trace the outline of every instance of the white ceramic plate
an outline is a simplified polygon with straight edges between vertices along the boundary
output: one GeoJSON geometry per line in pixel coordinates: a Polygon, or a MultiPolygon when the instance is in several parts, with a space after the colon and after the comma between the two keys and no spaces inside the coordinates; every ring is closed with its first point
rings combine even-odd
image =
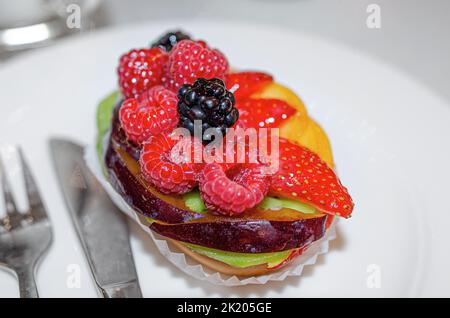
{"type": "MultiPolygon", "coordinates": [[[[450,255],[448,229],[450,225],[450,212],[447,200],[450,189],[450,146],[450,107],[427,89],[384,64],[340,46],[302,33],[256,25],[196,23],[182,23],[177,21],[140,25],[98,32],[63,41],[59,45],[23,56],[0,69],[0,141],[4,144],[20,144],[31,162],[54,225],[54,244],[38,271],[37,281],[42,297],[67,297],[96,296],[96,292],[84,257],[59,191],[48,151],[47,138],[52,135],[67,136],[85,143],[91,142],[95,134],[94,113],[98,100],[116,87],[115,67],[120,54],[133,47],[145,46],[162,32],[179,26],[223,51],[235,67],[266,70],[274,74],[277,80],[295,89],[305,101],[311,113],[329,133],[341,179],[348,187],[356,203],[354,217],[338,224],[338,239],[332,242],[330,253],[320,257],[317,264],[306,269],[302,276],[264,285],[231,288],[214,286],[191,278],[179,271],[158,253],[150,238],[132,224],[132,244],[141,285],[145,296],[244,296],[267,297],[344,296],[450,296],[450,255]],[[80,269],[81,285],[70,284],[77,273],[76,268],[80,269]]],[[[14,297],[18,295],[17,283],[11,274],[0,270],[0,297],[14,297]]]]}

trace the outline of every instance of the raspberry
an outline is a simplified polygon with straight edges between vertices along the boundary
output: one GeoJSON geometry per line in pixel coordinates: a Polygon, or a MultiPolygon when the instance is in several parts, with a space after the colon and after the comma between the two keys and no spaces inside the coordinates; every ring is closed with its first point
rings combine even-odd
{"type": "MultiPolygon", "coordinates": [[[[235,101],[233,94],[226,90],[225,84],[221,79],[215,78],[209,80],[202,78],[196,80],[193,85],[185,84],[180,88],[178,95],[179,100],[178,105],[178,111],[180,115],[180,125],[188,129],[194,135],[194,120],[202,120],[201,130],[203,135],[207,129],[212,128],[216,129],[224,136],[228,127],[232,127],[239,117],[239,113],[236,107],[234,107],[235,101]]],[[[208,143],[212,140],[212,136],[204,136],[203,143],[208,143]]]]}
{"type": "Polygon", "coordinates": [[[149,49],[131,50],[120,58],[118,69],[119,83],[120,89],[125,98],[137,98],[139,94],[156,85],[163,84],[168,58],[168,54],[160,48],[151,48],[149,49]]]}
{"type": "Polygon", "coordinates": [[[155,47],[159,47],[163,49],[167,52],[170,52],[175,45],[181,40],[190,39],[190,36],[181,31],[177,30],[178,31],[174,31],[168,32],[162,36],[150,46],[155,47]]]}
{"type": "Polygon", "coordinates": [[[176,94],[161,86],[154,86],[140,95],[138,99],[131,98],[124,101],[120,108],[119,114],[119,118],[122,126],[128,139],[136,144],[140,145],[151,136],[175,128],[179,120],[177,109],[177,99],[176,94]]]}
{"type": "Polygon", "coordinates": [[[262,201],[269,187],[270,176],[266,175],[262,172],[262,166],[248,166],[244,164],[236,166],[226,172],[224,165],[216,163],[211,163],[205,165],[199,176],[199,189],[206,206],[211,211],[223,215],[230,216],[242,214],[246,210],[255,206],[262,201]]]}
{"type": "Polygon", "coordinates": [[[149,138],[143,145],[139,161],[142,173],[146,181],[153,185],[161,192],[165,194],[181,194],[191,191],[197,184],[197,176],[202,166],[202,163],[195,163],[194,161],[196,150],[199,154],[203,150],[201,142],[192,137],[184,138],[180,141],[176,140],[170,134],[164,133],[149,138]],[[190,148],[190,156],[186,155],[189,148],[190,148]]]}
{"type": "Polygon", "coordinates": [[[172,91],[178,91],[183,84],[191,84],[198,78],[206,78],[210,79],[215,77],[223,79],[228,70],[229,65],[225,56],[220,51],[208,47],[206,43],[202,41],[183,40],[178,42],[169,54],[168,75],[169,79],[166,84],[172,91]]]}

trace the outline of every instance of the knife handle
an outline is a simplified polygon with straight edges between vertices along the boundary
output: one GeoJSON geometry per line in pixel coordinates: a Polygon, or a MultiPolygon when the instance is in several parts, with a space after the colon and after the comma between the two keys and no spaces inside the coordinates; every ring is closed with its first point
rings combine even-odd
{"type": "Polygon", "coordinates": [[[120,284],[121,285],[107,286],[103,288],[100,288],[103,296],[105,298],[142,298],[141,290],[137,281],[132,281],[132,282],[120,284]]]}

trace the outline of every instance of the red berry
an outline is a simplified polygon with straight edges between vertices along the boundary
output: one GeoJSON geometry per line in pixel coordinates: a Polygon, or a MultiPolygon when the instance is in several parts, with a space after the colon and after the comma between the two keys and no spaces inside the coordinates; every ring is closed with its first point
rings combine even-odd
{"type": "Polygon", "coordinates": [[[199,189],[206,206],[209,210],[222,215],[230,216],[242,214],[246,210],[255,206],[262,201],[268,190],[270,177],[262,172],[262,166],[246,166],[245,164],[239,165],[225,172],[224,166],[216,163],[211,163],[205,165],[199,176],[199,189]]]}
{"type": "Polygon", "coordinates": [[[164,133],[149,138],[143,145],[139,161],[142,173],[145,179],[162,193],[169,194],[181,194],[191,191],[197,184],[197,176],[203,165],[200,163],[195,163],[195,153],[203,151],[202,143],[193,137],[185,138],[179,140],[172,138],[174,136],[164,133]]]}
{"type": "Polygon", "coordinates": [[[267,85],[273,82],[273,77],[268,74],[260,72],[250,72],[246,72],[232,73],[227,74],[225,79],[226,85],[228,90],[232,89],[234,86],[238,85],[238,89],[234,91],[234,96],[238,101],[242,98],[249,97],[253,94],[263,89],[267,85]]]}
{"type": "Polygon", "coordinates": [[[280,126],[280,124],[294,114],[296,110],[284,101],[276,99],[260,99],[244,98],[236,102],[236,107],[239,111],[239,118],[237,124],[237,126],[244,128],[275,128],[280,126]]]}
{"type": "Polygon", "coordinates": [[[193,84],[197,78],[205,78],[209,79],[214,78],[224,78],[229,66],[226,58],[220,51],[208,47],[205,42],[201,41],[183,40],[176,44],[170,53],[169,57],[168,72],[168,80],[165,85],[174,91],[178,91],[183,84],[193,84]]]}
{"type": "MultiPolygon", "coordinates": [[[[264,165],[262,166],[267,166],[271,162],[267,156],[267,151],[261,151],[260,147],[262,142],[266,143],[266,138],[260,138],[256,132],[255,136],[250,136],[242,129],[238,127],[234,130],[235,134],[234,137],[231,132],[228,132],[219,148],[219,147],[214,146],[211,152],[214,156],[215,162],[220,162],[224,167],[226,171],[241,164],[245,164],[247,167],[264,165]],[[219,158],[219,154],[213,152],[220,149],[222,151],[221,158],[222,156],[221,163],[219,158]]],[[[208,145],[205,149],[205,153],[209,153],[208,145]]]]}
{"type": "Polygon", "coordinates": [[[154,86],[140,95],[138,99],[131,98],[124,101],[120,108],[119,117],[122,126],[129,140],[139,145],[146,141],[150,136],[159,134],[159,133],[170,130],[176,127],[179,120],[179,116],[177,110],[177,98],[175,93],[161,86],[154,86]]]}
{"type": "Polygon", "coordinates": [[[347,217],[351,214],[354,204],[347,190],[341,183],[333,170],[313,152],[304,147],[295,144],[283,138],[279,138],[279,171],[272,176],[269,195],[290,198],[314,205],[318,209],[329,214],[347,217]]]}
{"type": "Polygon", "coordinates": [[[119,83],[121,91],[125,98],[136,98],[141,93],[156,85],[162,84],[164,79],[168,58],[168,54],[159,48],[150,48],[148,49],[132,50],[121,56],[118,69],[119,83]]]}

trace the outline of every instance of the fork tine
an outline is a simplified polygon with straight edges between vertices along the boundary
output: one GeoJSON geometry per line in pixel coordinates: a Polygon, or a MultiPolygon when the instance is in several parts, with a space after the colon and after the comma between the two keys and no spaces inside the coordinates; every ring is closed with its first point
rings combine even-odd
{"type": "Polygon", "coordinates": [[[18,152],[20,159],[22,167],[25,184],[29,206],[29,214],[32,218],[36,220],[40,219],[47,218],[47,213],[46,215],[45,207],[41,199],[36,182],[35,181],[30,169],[26,161],[22,151],[20,147],[18,147],[18,152]]]}
{"type": "Polygon", "coordinates": [[[4,166],[2,161],[0,158],[0,171],[1,185],[3,192],[5,206],[7,217],[3,219],[3,224],[6,229],[9,230],[21,224],[20,223],[21,217],[17,210],[16,204],[12,195],[11,188],[6,176],[4,166]]]}

